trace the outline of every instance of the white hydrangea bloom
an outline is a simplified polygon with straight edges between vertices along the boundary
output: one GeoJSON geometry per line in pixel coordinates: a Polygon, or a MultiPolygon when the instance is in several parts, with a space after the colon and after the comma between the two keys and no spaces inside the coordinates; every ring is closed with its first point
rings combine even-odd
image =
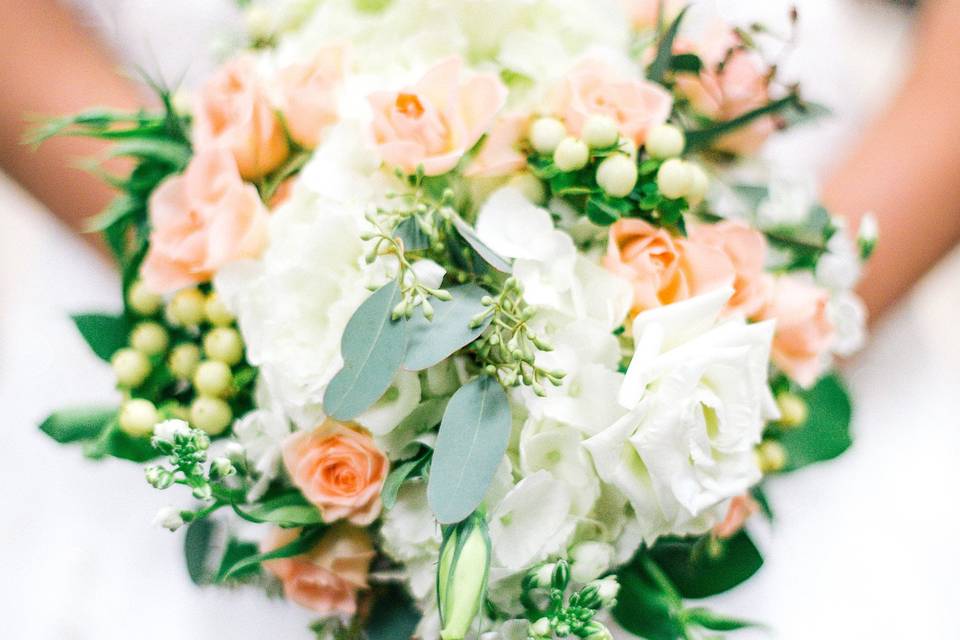
{"type": "Polygon", "coordinates": [[[434,592],[436,575],[436,562],[441,540],[440,532],[427,501],[426,483],[421,481],[406,482],[399,491],[396,504],[390,509],[384,511],[381,535],[384,551],[396,560],[403,563],[412,594],[419,600],[430,598],[434,592]]]}
{"type": "Polygon", "coordinates": [[[744,492],[761,477],[753,450],[761,438],[764,422],[775,412],[766,379],[773,322],[747,324],[738,318],[718,323],[719,314],[733,290],[724,289],[639,314],[632,327],[637,347],[618,399],[630,413],[585,442],[601,478],[617,487],[630,501],[647,542],[666,534],[695,534],[704,532],[723,517],[727,499],[744,492]]]}
{"type": "Polygon", "coordinates": [[[252,502],[260,498],[280,471],[282,444],[291,432],[291,426],[283,411],[275,405],[265,385],[259,381],[255,393],[256,409],[248,413],[234,423],[233,434],[242,449],[244,457],[252,465],[257,477],[247,496],[248,500],[252,502]]]}
{"type": "Polygon", "coordinates": [[[408,371],[399,371],[396,375],[393,382],[382,397],[371,407],[357,417],[356,422],[363,426],[376,436],[385,435],[394,429],[419,403],[421,399],[421,388],[418,373],[408,371]]]}

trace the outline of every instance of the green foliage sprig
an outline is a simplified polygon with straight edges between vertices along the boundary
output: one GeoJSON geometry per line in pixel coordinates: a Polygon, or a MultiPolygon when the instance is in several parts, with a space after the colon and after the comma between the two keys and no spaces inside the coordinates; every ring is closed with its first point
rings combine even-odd
{"type": "Polygon", "coordinates": [[[570,583],[570,569],[567,561],[561,559],[555,563],[538,565],[526,574],[522,583],[521,602],[524,607],[526,617],[532,621],[528,631],[528,640],[543,640],[573,636],[593,640],[605,640],[613,638],[608,629],[594,617],[601,611],[615,606],[619,585],[616,577],[611,576],[600,580],[593,581],[566,597],[570,583]]]}

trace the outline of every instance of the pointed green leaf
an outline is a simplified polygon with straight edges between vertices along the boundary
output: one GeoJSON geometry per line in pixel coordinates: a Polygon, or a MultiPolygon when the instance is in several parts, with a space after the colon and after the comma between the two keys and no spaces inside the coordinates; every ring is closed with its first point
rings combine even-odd
{"type": "Polygon", "coordinates": [[[117,415],[116,407],[83,407],[60,410],[53,413],[44,420],[39,427],[41,431],[60,443],[68,443],[97,438],[117,415]]]}
{"type": "MultiPolygon", "coordinates": [[[[217,572],[213,578],[213,582],[222,582],[227,579],[226,573],[233,566],[242,560],[255,555],[260,551],[257,544],[231,537],[227,541],[217,572]]],[[[255,563],[235,572],[231,575],[231,580],[241,580],[258,574],[259,568],[255,563]]]]}
{"type": "Polygon", "coordinates": [[[109,158],[122,157],[131,157],[146,160],[152,160],[163,162],[179,169],[185,167],[190,160],[191,152],[188,146],[180,142],[159,138],[149,137],[145,138],[133,138],[125,139],[111,148],[108,154],[109,158]]]}
{"type": "Polygon", "coordinates": [[[508,261],[488,247],[477,235],[474,229],[467,222],[457,215],[453,215],[453,223],[458,233],[469,246],[492,268],[503,273],[511,273],[512,267],[508,261]]]}
{"type": "Polygon", "coordinates": [[[649,552],[649,557],[653,559],[675,586],[684,598],[703,598],[729,590],[750,578],[761,568],[764,560],[745,530],[729,539],[710,542],[708,535],[696,541],[685,539],[665,539],[658,542],[649,552]]]}
{"type": "Polygon", "coordinates": [[[614,619],[626,630],[642,638],[649,640],[676,640],[684,637],[684,627],[678,617],[678,603],[669,593],[664,593],[650,575],[643,569],[642,564],[635,562],[621,569],[617,574],[621,586],[617,599],[617,603],[612,612],[614,619]]]}
{"type": "Polygon", "coordinates": [[[405,321],[392,321],[391,312],[401,299],[398,284],[394,281],[382,287],[361,304],[346,326],[341,344],[344,366],[330,382],[325,392],[323,401],[326,413],[337,420],[351,420],[374,404],[387,390],[402,362],[406,346],[405,321]]]}
{"type": "Polygon", "coordinates": [[[665,75],[670,66],[671,61],[673,57],[673,45],[679,30],[682,21],[689,7],[685,7],[677,16],[663,35],[658,43],[656,56],[648,68],[647,73],[649,80],[662,84],[665,75]]]}
{"type": "Polygon", "coordinates": [[[412,458],[404,461],[392,469],[385,481],[381,493],[381,499],[384,509],[391,509],[395,504],[401,487],[407,480],[421,476],[424,469],[428,464],[432,455],[432,450],[423,446],[422,451],[412,458]]]}
{"type": "Polygon", "coordinates": [[[780,429],[775,437],[785,448],[787,455],[787,462],[784,471],[792,471],[813,463],[832,459],[840,455],[848,449],[852,443],[850,428],[852,409],[850,398],[840,378],[833,374],[821,379],[812,389],[798,393],[806,402],[809,408],[809,416],[805,423],[796,427],[780,429]]]}
{"type": "Polygon", "coordinates": [[[191,522],[187,527],[184,542],[184,552],[188,573],[192,582],[197,585],[203,585],[208,583],[210,579],[208,566],[217,524],[213,521],[208,519],[202,519],[191,522]]]}
{"type": "Polygon", "coordinates": [[[763,626],[751,621],[728,617],[705,608],[698,607],[686,610],[684,613],[685,618],[690,622],[709,630],[718,631],[733,631],[753,627],[763,626]]]}
{"type": "Polygon", "coordinates": [[[115,420],[111,420],[97,439],[84,442],[84,455],[92,459],[101,459],[108,456],[140,463],[152,460],[160,456],[160,452],[151,445],[149,438],[131,436],[122,431],[115,420]]]}
{"type": "Polygon", "coordinates": [[[453,396],[447,406],[436,441],[428,486],[428,501],[439,522],[446,524],[458,522],[469,516],[481,503],[507,447],[511,428],[511,414],[506,392],[495,379],[484,375],[461,387],[453,396]]]}
{"type": "Polygon", "coordinates": [[[75,325],[87,343],[96,355],[103,360],[109,362],[114,353],[127,345],[130,328],[128,321],[122,316],[117,316],[105,314],[78,314],[72,316],[75,325]]]}
{"type": "Polygon", "coordinates": [[[319,541],[325,531],[325,527],[314,527],[303,531],[298,538],[287,544],[271,551],[243,557],[228,567],[221,567],[218,577],[221,582],[239,574],[245,570],[258,565],[264,561],[273,559],[293,557],[310,551],[319,541]]]}
{"type": "Polygon", "coordinates": [[[470,320],[487,309],[481,302],[482,298],[489,295],[487,291],[475,284],[470,283],[448,289],[452,299],[446,301],[438,300],[433,302],[434,312],[433,320],[427,320],[422,313],[415,314],[408,323],[408,341],[403,366],[406,370],[417,371],[426,369],[440,362],[463,347],[477,339],[490,324],[493,316],[489,316],[477,327],[470,327],[470,320]]]}
{"type": "Polygon", "coordinates": [[[306,500],[301,492],[296,489],[255,504],[242,506],[234,505],[233,509],[241,518],[258,523],[271,523],[286,528],[318,524],[323,522],[321,515],[317,508],[306,500]]]}

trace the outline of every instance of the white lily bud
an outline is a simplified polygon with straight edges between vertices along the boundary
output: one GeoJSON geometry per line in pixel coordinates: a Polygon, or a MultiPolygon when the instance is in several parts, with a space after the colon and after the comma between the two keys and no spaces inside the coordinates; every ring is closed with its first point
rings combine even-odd
{"type": "Polygon", "coordinates": [[[154,427],[160,419],[159,413],[153,403],[145,399],[135,398],[127,401],[121,407],[118,418],[119,427],[123,432],[135,437],[144,437],[150,435],[154,427]]]}
{"type": "Polygon", "coordinates": [[[177,530],[185,523],[179,510],[171,506],[166,506],[159,509],[153,520],[153,524],[167,529],[172,532],[177,530]]]}
{"type": "Polygon", "coordinates": [[[181,380],[190,380],[194,375],[201,358],[200,350],[198,346],[192,343],[182,343],[174,347],[168,359],[168,367],[175,377],[181,380]]]}
{"type": "Polygon", "coordinates": [[[463,640],[481,607],[488,577],[491,549],[486,523],[483,516],[475,513],[462,522],[451,527],[441,546],[437,580],[438,602],[442,626],[440,637],[444,640],[463,640]]]}
{"type": "Polygon", "coordinates": [[[602,161],[597,169],[596,178],[597,182],[608,196],[621,198],[630,194],[636,184],[638,177],[637,165],[628,156],[618,153],[609,156],[602,161]]]}
{"type": "Polygon", "coordinates": [[[168,314],[171,320],[182,326],[191,327],[199,325],[204,319],[206,298],[197,288],[188,288],[176,293],[168,306],[168,314]]]}
{"type": "Polygon", "coordinates": [[[190,426],[185,420],[177,419],[168,419],[156,424],[153,431],[154,437],[165,442],[173,443],[175,439],[176,435],[187,436],[190,432],[190,426]]]}
{"type": "Polygon", "coordinates": [[[619,132],[617,123],[611,118],[607,116],[598,114],[594,114],[589,117],[583,127],[582,135],[584,142],[592,148],[604,148],[609,147],[615,144],[619,137],[619,132]]]}
{"type": "Polygon", "coordinates": [[[200,396],[192,402],[190,413],[191,422],[195,427],[212,436],[218,435],[228,428],[233,418],[232,411],[227,403],[219,398],[208,396],[200,396]]]}
{"type": "Polygon", "coordinates": [[[645,142],[645,147],[649,155],[655,158],[664,159],[677,157],[681,155],[685,146],[685,137],[683,131],[674,125],[666,124],[662,124],[651,129],[648,133],[645,142]]]}
{"type": "Polygon", "coordinates": [[[619,593],[620,585],[617,579],[613,576],[609,576],[597,581],[598,594],[604,603],[604,607],[612,606],[616,599],[619,593]]]}
{"type": "Polygon", "coordinates": [[[142,281],[138,280],[132,284],[127,294],[127,301],[130,309],[139,315],[144,316],[151,316],[158,312],[162,306],[163,300],[161,296],[149,290],[142,281]]]}
{"type": "Polygon", "coordinates": [[[530,127],[529,134],[529,139],[532,147],[538,152],[545,155],[553,153],[558,146],[565,137],[567,133],[566,128],[560,120],[550,117],[541,117],[534,121],[530,127]]]}
{"type": "Polygon", "coordinates": [[[657,184],[660,191],[665,197],[672,199],[680,198],[687,194],[690,189],[693,177],[688,164],[682,160],[674,158],[666,161],[660,167],[657,174],[657,184]]]}
{"type": "Polygon", "coordinates": [[[240,362],[243,358],[244,345],[239,332],[235,329],[227,327],[218,327],[205,334],[203,342],[205,351],[208,357],[232,366],[240,362]]]}
{"type": "Polygon", "coordinates": [[[587,163],[589,159],[589,148],[583,141],[572,137],[567,137],[562,140],[554,152],[553,159],[555,165],[563,172],[571,172],[583,168],[587,163]]]}
{"type": "Polygon", "coordinates": [[[231,388],[233,379],[229,366],[222,362],[215,360],[209,360],[200,363],[193,377],[193,385],[200,394],[218,397],[227,395],[231,388]]]}
{"type": "Polygon", "coordinates": [[[126,388],[136,388],[143,383],[151,371],[151,364],[145,355],[139,351],[129,348],[124,348],[116,352],[111,359],[111,365],[119,385],[126,388]]]}
{"type": "Polygon", "coordinates": [[[223,301],[215,291],[207,296],[205,304],[205,314],[210,323],[216,326],[229,326],[234,322],[235,318],[226,306],[223,301]]]}
{"type": "Polygon", "coordinates": [[[555,563],[547,563],[538,568],[536,572],[536,585],[545,589],[551,585],[553,575],[556,566],[555,563]]]}
{"type": "Polygon", "coordinates": [[[130,336],[130,343],[132,347],[148,356],[157,355],[165,352],[169,344],[169,336],[165,328],[156,322],[141,322],[135,326],[130,336]]]}

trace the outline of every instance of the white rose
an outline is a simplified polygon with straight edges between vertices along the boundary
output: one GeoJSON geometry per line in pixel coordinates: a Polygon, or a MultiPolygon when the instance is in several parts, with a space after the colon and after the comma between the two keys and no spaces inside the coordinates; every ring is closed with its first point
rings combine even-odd
{"type": "Polygon", "coordinates": [[[733,290],[724,289],[639,314],[633,326],[636,349],[618,399],[630,413],[585,442],[601,478],[617,487],[629,500],[642,527],[642,537],[649,542],[662,534],[701,534],[722,518],[726,499],[742,493],[761,477],[752,448],[760,441],[765,420],[773,414],[773,401],[766,381],[773,322],[747,324],[738,318],[718,323],[719,314],[733,290]]]}

